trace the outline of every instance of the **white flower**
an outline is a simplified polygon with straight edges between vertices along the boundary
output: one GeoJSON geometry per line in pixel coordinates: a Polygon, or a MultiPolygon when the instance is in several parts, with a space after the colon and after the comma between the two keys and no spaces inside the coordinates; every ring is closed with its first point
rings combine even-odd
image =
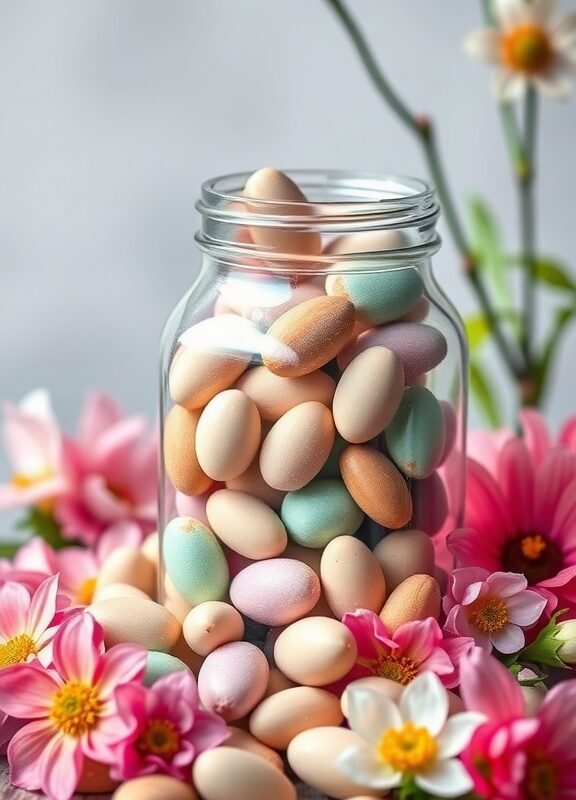
{"type": "Polygon", "coordinates": [[[441,797],[458,797],[472,790],[474,784],[461,761],[455,757],[467,746],[475,730],[485,719],[484,715],[473,712],[464,712],[448,717],[448,698],[446,692],[435,673],[425,672],[416,677],[403,691],[398,706],[381,693],[365,688],[348,688],[348,724],[367,744],[347,749],[339,758],[337,764],[341,771],[357,783],[378,790],[391,789],[400,786],[404,779],[413,779],[417,786],[430,794],[441,797]]]}
{"type": "Polygon", "coordinates": [[[551,97],[562,98],[571,93],[571,85],[565,73],[576,70],[576,13],[572,13],[563,18],[555,20],[551,19],[556,6],[556,0],[492,0],[495,26],[480,29],[469,34],[463,44],[470,55],[483,59],[496,66],[495,91],[497,98],[502,101],[509,101],[520,98],[529,83],[551,97]]]}

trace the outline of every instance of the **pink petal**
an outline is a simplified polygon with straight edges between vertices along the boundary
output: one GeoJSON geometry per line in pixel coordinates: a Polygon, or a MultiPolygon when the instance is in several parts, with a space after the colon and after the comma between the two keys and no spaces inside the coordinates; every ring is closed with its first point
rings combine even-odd
{"type": "Polygon", "coordinates": [[[142,417],[132,417],[121,420],[112,427],[105,431],[93,448],[93,454],[98,471],[108,474],[117,479],[122,477],[126,478],[125,468],[127,464],[131,465],[134,451],[146,430],[146,420],[142,417]]]}
{"type": "Polygon", "coordinates": [[[49,479],[35,483],[25,488],[19,488],[11,484],[0,486],[0,510],[28,506],[34,506],[45,500],[50,500],[66,491],[66,485],[64,481],[59,479],[49,479]]]}
{"type": "Polygon", "coordinates": [[[495,433],[491,433],[481,430],[469,430],[467,437],[467,452],[469,457],[483,466],[493,476],[497,476],[497,469],[498,459],[500,451],[508,439],[513,437],[513,432],[503,429],[495,433]]]}
{"type": "Polygon", "coordinates": [[[49,720],[41,719],[28,723],[15,733],[8,747],[8,756],[10,768],[10,781],[15,785],[28,790],[33,791],[41,788],[42,784],[41,759],[54,734],[54,726],[49,720]]]}
{"type": "Polygon", "coordinates": [[[94,543],[104,524],[94,516],[80,499],[76,497],[62,497],[55,503],[54,516],[61,526],[61,532],[64,537],[73,540],[78,539],[89,546],[94,543]]]}
{"type": "Polygon", "coordinates": [[[129,504],[125,501],[119,499],[116,495],[111,492],[103,475],[97,474],[93,474],[86,477],[82,486],[82,497],[89,511],[99,520],[103,523],[109,523],[126,517],[130,509],[129,504]]]}
{"type": "Polygon", "coordinates": [[[497,539],[501,542],[516,532],[509,514],[508,505],[496,480],[479,464],[468,458],[467,465],[466,518],[466,525],[479,531],[484,534],[492,540],[497,539]]]}
{"type": "Polygon", "coordinates": [[[103,563],[111,553],[112,551],[121,546],[127,546],[137,548],[141,543],[143,538],[141,528],[135,523],[129,520],[122,520],[114,523],[108,527],[99,537],[96,547],[96,554],[99,563],[103,563]]]}
{"type": "Polygon", "coordinates": [[[510,572],[496,572],[488,577],[487,582],[490,592],[490,594],[501,598],[509,598],[526,589],[527,585],[527,580],[524,575],[510,572]]]}
{"type": "Polygon", "coordinates": [[[398,655],[406,655],[417,663],[420,663],[429,657],[435,647],[442,639],[442,633],[436,620],[431,617],[426,619],[410,622],[400,626],[395,632],[393,638],[398,646],[398,655]]]}
{"type": "Polygon", "coordinates": [[[474,648],[460,661],[461,695],[467,710],[474,710],[484,714],[492,721],[506,720],[515,717],[523,716],[525,707],[523,695],[518,684],[507,669],[494,658],[479,648],[474,648]]]}
{"type": "Polygon", "coordinates": [[[65,681],[77,681],[92,684],[93,677],[100,658],[98,645],[101,641],[101,629],[92,616],[86,612],[82,612],[75,615],[60,626],[54,640],[54,664],[59,673],[65,681]]]}
{"type": "MultiPolygon", "coordinates": [[[[556,449],[549,452],[542,461],[536,473],[534,530],[543,532],[547,532],[556,526],[557,510],[568,487],[573,484],[576,474],[576,456],[568,451],[556,449]]],[[[570,503],[563,502],[565,507],[560,513],[557,521],[560,526],[565,524],[563,520],[571,511],[570,503]]]]}
{"type": "Polygon", "coordinates": [[[542,731],[546,744],[550,751],[564,757],[561,759],[574,758],[574,741],[576,737],[576,718],[574,711],[576,704],[576,682],[572,680],[557,684],[547,694],[536,714],[542,723],[542,731]]]}
{"type": "Polygon", "coordinates": [[[106,716],[101,716],[96,725],[83,741],[83,750],[85,754],[97,761],[102,763],[113,764],[115,760],[113,751],[114,747],[131,735],[133,731],[131,725],[127,723],[114,712],[106,716]]]}
{"type": "Polygon", "coordinates": [[[4,407],[5,419],[2,427],[4,441],[9,460],[13,468],[14,472],[26,475],[35,475],[45,472],[47,468],[57,471],[59,463],[60,449],[60,432],[53,422],[38,418],[8,404],[4,407]]]}
{"type": "Polygon", "coordinates": [[[530,408],[524,408],[519,413],[519,417],[522,428],[523,437],[534,464],[539,464],[547,453],[551,446],[551,437],[546,423],[543,417],[536,409],[530,408]]]}
{"type": "Polygon", "coordinates": [[[58,584],[59,580],[57,574],[43,582],[33,595],[28,616],[28,631],[35,640],[48,628],[53,619],[56,612],[56,600],[58,592],[58,584]]]}
{"type": "Polygon", "coordinates": [[[0,670],[0,709],[10,716],[26,719],[35,719],[47,715],[52,702],[52,696],[59,688],[61,683],[56,672],[40,667],[36,661],[29,664],[20,664],[0,670]]]}
{"type": "Polygon", "coordinates": [[[18,569],[31,570],[43,573],[47,575],[54,575],[58,570],[55,551],[39,536],[35,536],[19,548],[13,560],[14,567],[18,569]]]}
{"type": "Polygon", "coordinates": [[[22,633],[27,632],[28,612],[31,601],[29,592],[22,586],[13,582],[6,582],[0,589],[0,640],[6,641],[22,633]]]}
{"type": "Polygon", "coordinates": [[[533,524],[534,512],[534,472],[528,448],[522,440],[512,439],[505,446],[500,455],[498,467],[499,484],[505,497],[513,499],[508,508],[512,521],[513,527],[518,531],[531,532],[533,524]]]}
{"type": "Polygon", "coordinates": [[[504,654],[509,654],[518,652],[524,647],[525,641],[525,637],[521,628],[513,624],[506,624],[500,631],[496,631],[490,634],[490,639],[498,651],[504,654]]]}
{"type": "Polygon", "coordinates": [[[184,700],[187,704],[195,709],[199,708],[200,702],[196,680],[193,674],[188,671],[181,671],[159,678],[153,685],[153,691],[164,699],[165,703],[169,697],[179,700],[184,700]]]}
{"type": "Polygon", "coordinates": [[[370,660],[378,658],[380,645],[384,645],[385,648],[396,648],[396,644],[389,638],[388,633],[380,617],[373,612],[365,610],[359,610],[352,613],[347,613],[343,616],[342,621],[353,635],[357,643],[359,660],[370,660]]]}
{"type": "Polygon", "coordinates": [[[92,449],[103,434],[122,419],[122,412],[116,401],[109,396],[99,393],[91,393],[86,401],[79,425],[78,436],[84,447],[92,449]]]}
{"type": "Polygon", "coordinates": [[[560,431],[558,441],[574,452],[576,452],[576,415],[566,420],[560,431]]]}
{"type": "Polygon", "coordinates": [[[455,569],[450,578],[450,587],[451,593],[457,602],[461,603],[470,584],[482,582],[486,580],[490,573],[487,570],[475,567],[455,569]]]}
{"type": "Polygon", "coordinates": [[[62,590],[66,592],[71,599],[75,599],[83,583],[89,579],[97,577],[99,569],[98,563],[92,551],[84,548],[69,547],[59,551],[57,556],[60,575],[60,582],[62,590]]]}
{"type": "Polygon", "coordinates": [[[97,685],[102,699],[111,697],[117,686],[142,677],[146,668],[146,650],[138,645],[126,644],[119,644],[114,646],[101,657],[99,666],[94,678],[97,685]]]}
{"type": "Polygon", "coordinates": [[[560,497],[552,518],[548,520],[548,525],[547,530],[549,535],[561,548],[566,553],[574,550],[574,546],[576,542],[576,480],[573,480],[564,490],[560,497]]]}
{"type": "Polygon", "coordinates": [[[452,531],[447,538],[447,544],[449,549],[455,557],[457,563],[466,566],[478,566],[489,572],[497,571],[501,566],[501,556],[503,543],[498,536],[492,537],[471,528],[462,528],[452,531]]]}
{"type": "Polygon", "coordinates": [[[471,584],[466,590],[462,599],[462,605],[466,606],[472,604],[479,598],[487,595],[488,591],[487,583],[477,582],[471,584]]]}
{"type": "Polygon", "coordinates": [[[227,726],[221,718],[214,714],[204,711],[198,711],[195,716],[194,726],[189,736],[195,747],[197,752],[203,751],[219,745],[229,737],[230,733],[227,726]]]}
{"type": "Polygon", "coordinates": [[[523,627],[531,626],[537,622],[543,613],[547,603],[546,599],[536,592],[530,590],[526,590],[521,592],[513,597],[508,598],[506,603],[509,616],[509,621],[514,624],[523,627]]]}
{"type": "Polygon", "coordinates": [[[68,800],[73,794],[81,775],[84,759],[79,741],[72,737],[61,734],[55,734],[47,746],[41,760],[40,768],[43,774],[42,789],[52,800],[68,800]]]}

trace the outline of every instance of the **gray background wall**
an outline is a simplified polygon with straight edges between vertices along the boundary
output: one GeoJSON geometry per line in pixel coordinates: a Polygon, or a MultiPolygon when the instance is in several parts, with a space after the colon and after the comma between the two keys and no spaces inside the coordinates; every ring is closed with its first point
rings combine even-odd
{"type": "MultiPolygon", "coordinates": [[[[72,425],[86,390],[95,386],[116,395],[130,411],[154,412],[157,343],[164,318],[193,278],[198,263],[193,240],[197,220],[193,206],[201,180],[211,175],[269,164],[281,166],[330,166],[424,174],[419,149],[375,96],[335,19],[321,0],[0,0],[0,396],[15,399],[38,384],[50,387],[61,419],[72,425]]],[[[414,109],[432,112],[440,122],[442,145],[458,197],[480,190],[502,215],[511,247],[516,241],[514,194],[489,83],[489,70],[461,54],[461,37],[480,22],[479,4],[473,0],[350,0],[381,57],[414,109]]],[[[575,262],[576,103],[543,102],[540,212],[545,249],[575,262]]],[[[565,346],[549,413],[556,421],[574,407],[574,331],[565,346]]],[[[461,310],[474,307],[448,242],[437,264],[438,274],[461,310]]]]}

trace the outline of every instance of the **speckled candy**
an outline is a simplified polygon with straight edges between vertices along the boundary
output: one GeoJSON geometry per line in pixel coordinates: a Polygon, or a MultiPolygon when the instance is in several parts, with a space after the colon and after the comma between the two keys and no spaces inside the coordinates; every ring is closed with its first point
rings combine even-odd
{"type": "Polygon", "coordinates": [[[405,389],[403,398],[396,414],[386,431],[386,442],[390,456],[402,472],[411,478],[422,479],[431,475],[440,462],[444,451],[445,439],[445,418],[441,405],[432,392],[424,387],[412,386],[405,389]]]}
{"type": "Polygon", "coordinates": [[[301,618],[315,606],[320,596],[320,581],[315,572],[305,564],[292,559],[278,558],[253,563],[240,572],[233,580],[230,586],[230,597],[235,607],[243,614],[259,623],[271,626],[285,625],[301,618]]]}
{"type": "Polygon", "coordinates": [[[335,538],[344,535],[353,535],[361,525],[364,515],[341,480],[333,479],[316,479],[301,489],[287,494],[282,504],[280,514],[289,536],[294,542],[309,548],[322,548],[335,538]]]}
{"type": "Polygon", "coordinates": [[[258,703],[264,695],[268,681],[269,667],[265,656],[259,648],[249,642],[232,642],[218,648],[207,656],[203,663],[198,676],[198,688],[201,701],[206,708],[220,715],[227,721],[238,720],[250,712],[258,703]]]}
{"type": "Polygon", "coordinates": [[[157,651],[149,651],[147,654],[147,664],[144,676],[143,681],[146,686],[152,685],[155,681],[172,673],[183,671],[190,671],[188,666],[178,658],[170,654],[157,651]]]}
{"type": "Polygon", "coordinates": [[[208,600],[219,600],[224,596],[228,588],[229,578],[228,566],[223,552],[214,533],[199,521],[191,517],[177,517],[169,522],[164,531],[163,544],[163,557],[169,577],[182,597],[193,606],[208,600]]]}
{"type": "Polygon", "coordinates": [[[411,310],[422,294],[423,288],[421,277],[415,268],[391,269],[376,271],[374,262],[368,261],[340,262],[336,268],[337,272],[348,270],[346,274],[327,275],[326,284],[327,294],[346,297],[354,306],[358,320],[371,325],[377,325],[394,320],[411,310]]]}

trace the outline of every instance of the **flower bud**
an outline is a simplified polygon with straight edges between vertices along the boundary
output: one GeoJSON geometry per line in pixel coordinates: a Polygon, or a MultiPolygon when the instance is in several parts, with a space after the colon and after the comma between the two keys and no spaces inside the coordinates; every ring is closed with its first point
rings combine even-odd
{"type": "Polygon", "coordinates": [[[576,619],[563,621],[558,624],[558,629],[556,633],[556,640],[561,641],[561,644],[556,653],[564,663],[573,665],[576,664],[576,619]]]}

